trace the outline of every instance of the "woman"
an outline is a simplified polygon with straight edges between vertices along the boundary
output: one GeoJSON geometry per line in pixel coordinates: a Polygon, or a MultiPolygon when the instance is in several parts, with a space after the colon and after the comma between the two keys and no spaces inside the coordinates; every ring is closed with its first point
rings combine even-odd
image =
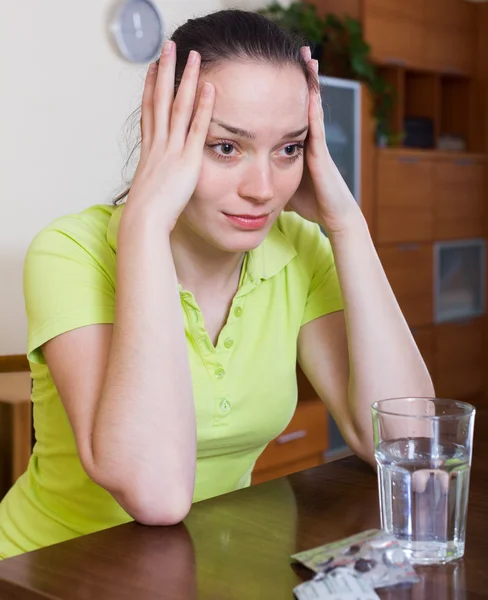
{"type": "Polygon", "coordinates": [[[284,429],[294,413],[297,397],[295,369],[297,360],[338,424],[348,444],[361,457],[373,463],[370,405],[376,399],[402,395],[433,396],[431,380],[380,265],[363,217],[327,151],[317,76],[317,62],[310,59],[310,50],[256,13],[228,10],[186,22],[165,44],[158,64],[150,66],[143,91],[140,160],[125,203],[119,206],[98,206],[54,222],[34,239],[25,262],[25,292],[29,326],[28,353],[32,368],[36,445],[28,469],[0,505],[0,556],[10,556],[134,519],[148,525],[170,525],[182,520],[194,502],[248,485],[255,461],[270,440],[284,429]]]}

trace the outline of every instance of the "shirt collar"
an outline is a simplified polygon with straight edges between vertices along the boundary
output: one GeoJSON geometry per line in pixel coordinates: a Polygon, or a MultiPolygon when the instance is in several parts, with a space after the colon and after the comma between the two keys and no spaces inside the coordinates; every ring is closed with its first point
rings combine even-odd
{"type": "MultiPolygon", "coordinates": [[[[295,248],[279,228],[278,222],[275,222],[262,243],[256,248],[249,252],[249,256],[246,275],[255,283],[260,280],[265,280],[271,278],[284,268],[296,255],[295,248]]],[[[109,221],[107,232],[107,240],[112,249],[117,252],[117,236],[124,205],[116,207],[109,221]]]]}
{"type": "Polygon", "coordinates": [[[248,270],[249,277],[256,282],[256,281],[269,279],[282,270],[297,254],[294,247],[280,229],[277,222],[275,222],[262,243],[256,248],[249,252],[248,270]]]}

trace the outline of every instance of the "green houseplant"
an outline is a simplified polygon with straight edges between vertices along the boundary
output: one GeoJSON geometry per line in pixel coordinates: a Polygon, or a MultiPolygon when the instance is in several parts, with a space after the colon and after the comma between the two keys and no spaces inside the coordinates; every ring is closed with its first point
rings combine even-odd
{"type": "Polygon", "coordinates": [[[317,12],[316,6],[302,2],[293,2],[287,7],[282,6],[278,1],[273,3],[257,12],[262,14],[279,25],[281,28],[301,36],[310,43],[313,57],[319,59],[321,55],[324,34],[325,20],[320,17],[317,12]]]}
{"type": "Polygon", "coordinates": [[[268,6],[258,11],[275,22],[284,29],[304,37],[312,44],[313,57],[319,60],[321,71],[333,76],[358,80],[364,83],[371,92],[374,102],[374,115],[377,125],[377,138],[394,146],[400,137],[391,133],[389,124],[394,102],[394,90],[370,59],[370,47],[364,39],[361,22],[348,16],[343,19],[329,13],[323,18],[318,15],[315,5],[311,5],[304,2],[294,2],[286,8],[276,1],[268,6]]]}

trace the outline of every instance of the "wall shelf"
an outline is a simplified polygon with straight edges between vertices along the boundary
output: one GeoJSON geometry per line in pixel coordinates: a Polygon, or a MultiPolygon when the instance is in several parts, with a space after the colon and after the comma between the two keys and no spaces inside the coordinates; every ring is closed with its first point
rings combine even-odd
{"type": "MultiPolygon", "coordinates": [[[[392,133],[396,136],[406,131],[405,118],[427,118],[432,123],[433,139],[430,150],[437,150],[440,136],[445,135],[457,136],[463,140],[466,149],[461,152],[479,153],[483,151],[483,143],[478,133],[479,123],[483,121],[482,105],[479,96],[485,94],[470,77],[388,65],[381,65],[380,72],[393,88],[395,96],[394,105],[389,125],[392,133]]],[[[408,147],[405,138],[399,147],[408,147]]]]}

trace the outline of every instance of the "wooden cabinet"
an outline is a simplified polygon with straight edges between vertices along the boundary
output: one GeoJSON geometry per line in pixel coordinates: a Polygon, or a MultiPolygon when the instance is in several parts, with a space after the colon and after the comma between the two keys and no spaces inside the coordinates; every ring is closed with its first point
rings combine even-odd
{"type": "Polygon", "coordinates": [[[487,193],[485,187],[485,163],[472,158],[459,158],[452,160],[442,160],[434,163],[434,239],[439,240],[446,240],[460,238],[482,237],[485,232],[484,216],[485,212],[484,206],[487,193]]]}
{"type": "Polygon", "coordinates": [[[421,21],[423,18],[425,1],[429,2],[431,0],[409,0],[406,2],[403,0],[364,0],[364,11],[367,13],[382,16],[394,16],[400,19],[414,19],[421,21]]]}
{"type": "Polygon", "coordinates": [[[433,320],[433,288],[432,284],[433,272],[433,253],[431,244],[401,244],[394,246],[378,247],[378,253],[387,277],[410,328],[431,325],[433,320]]]}
{"type": "Polygon", "coordinates": [[[402,242],[431,241],[433,233],[433,213],[432,208],[433,198],[432,161],[413,154],[394,155],[386,153],[379,153],[377,168],[377,182],[376,197],[377,201],[376,222],[376,243],[381,244],[402,242]]]}
{"type": "Polygon", "coordinates": [[[255,469],[252,476],[252,485],[261,483],[282,477],[304,470],[318,466],[324,463],[324,456],[323,451],[306,457],[291,461],[293,462],[280,463],[268,469],[262,469],[258,466],[258,470],[255,469]]]}
{"type": "Polygon", "coordinates": [[[463,0],[426,0],[424,8],[424,19],[426,31],[425,36],[425,66],[434,70],[451,73],[473,74],[475,69],[476,45],[476,7],[472,4],[463,0]]]}
{"type": "Polygon", "coordinates": [[[476,8],[463,0],[363,0],[363,25],[365,38],[371,47],[372,59],[380,63],[394,64],[461,74],[472,74],[475,69],[476,47],[476,8]]]}
{"type": "Polygon", "coordinates": [[[445,73],[449,73],[470,75],[474,71],[475,65],[475,57],[476,39],[475,32],[465,32],[448,29],[434,27],[425,33],[424,54],[424,66],[430,69],[445,73]]]}
{"type": "Polygon", "coordinates": [[[485,203],[488,198],[486,182],[486,159],[480,155],[467,155],[430,152],[426,153],[407,150],[379,150],[376,164],[376,195],[373,237],[377,245],[402,243],[423,242],[483,237],[486,231],[485,219],[486,215],[485,203]]]}
{"type": "Polygon", "coordinates": [[[257,483],[282,476],[300,470],[324,463],[324,453],[327,447],[327,415],[325,406],[319,398],[315,398],[299,401],[294,417],[284,432],[269,444],[256,463],[252,479],[253,483],[257,483]]]}
{"type": "Polygon", "coordinates": [[[434,350],[435,338],[434,327],[424,327],[422,328],[412,328],[412,334],[429,372],[432,377],[434,370],[434,366],[435,354],[434,350]]]}
{"type": "Polygon", "coordinates": [[[371,45],[371,55],[374,60],[381,63],[394,64],[409,66],[417,66],[422,62],[423,50],[423,0],[411,0],[407,2],[400,0],[364,0],[363,11],[363,27],[365,39],[371,45]]]}
{"type": "Polygon", "coordinates": [[[437,396],[458,399],[464,399],[478,394],[484,388],[484,374],[486,369],[483,352],[483,338],[484,332],[483,319],[475,319],[470,321],[438,325],[435,329],[435,348],[434,383],[437,396]]]}
{"type": "Polygon", "coordinates": [[[414,328],[412,333],[432,377],[434,384],[436,396],[454,399],[468,400],[481,395],[485,385],[484,377],[485,369],[483,357],[484,321],[482,318],[468,321],[443,324],[430,327],[414,328]]]}
{"type": "Polygon", "coordinates": [[[473,31],[476,27],[476,7],[465,0],[427,0],[424,4],[424,18],[426,23],[430,26],[435,26],[462,31],[473,31]]]}
{"type": "Polygon", "coordinates": [[[21,474],[25,471],[31,454],[32,444],[32,433],[30,387],[31,380],[29,372],[22,372],[18,373],[6,373],[0,374],[0,500],[21,474]]]}

